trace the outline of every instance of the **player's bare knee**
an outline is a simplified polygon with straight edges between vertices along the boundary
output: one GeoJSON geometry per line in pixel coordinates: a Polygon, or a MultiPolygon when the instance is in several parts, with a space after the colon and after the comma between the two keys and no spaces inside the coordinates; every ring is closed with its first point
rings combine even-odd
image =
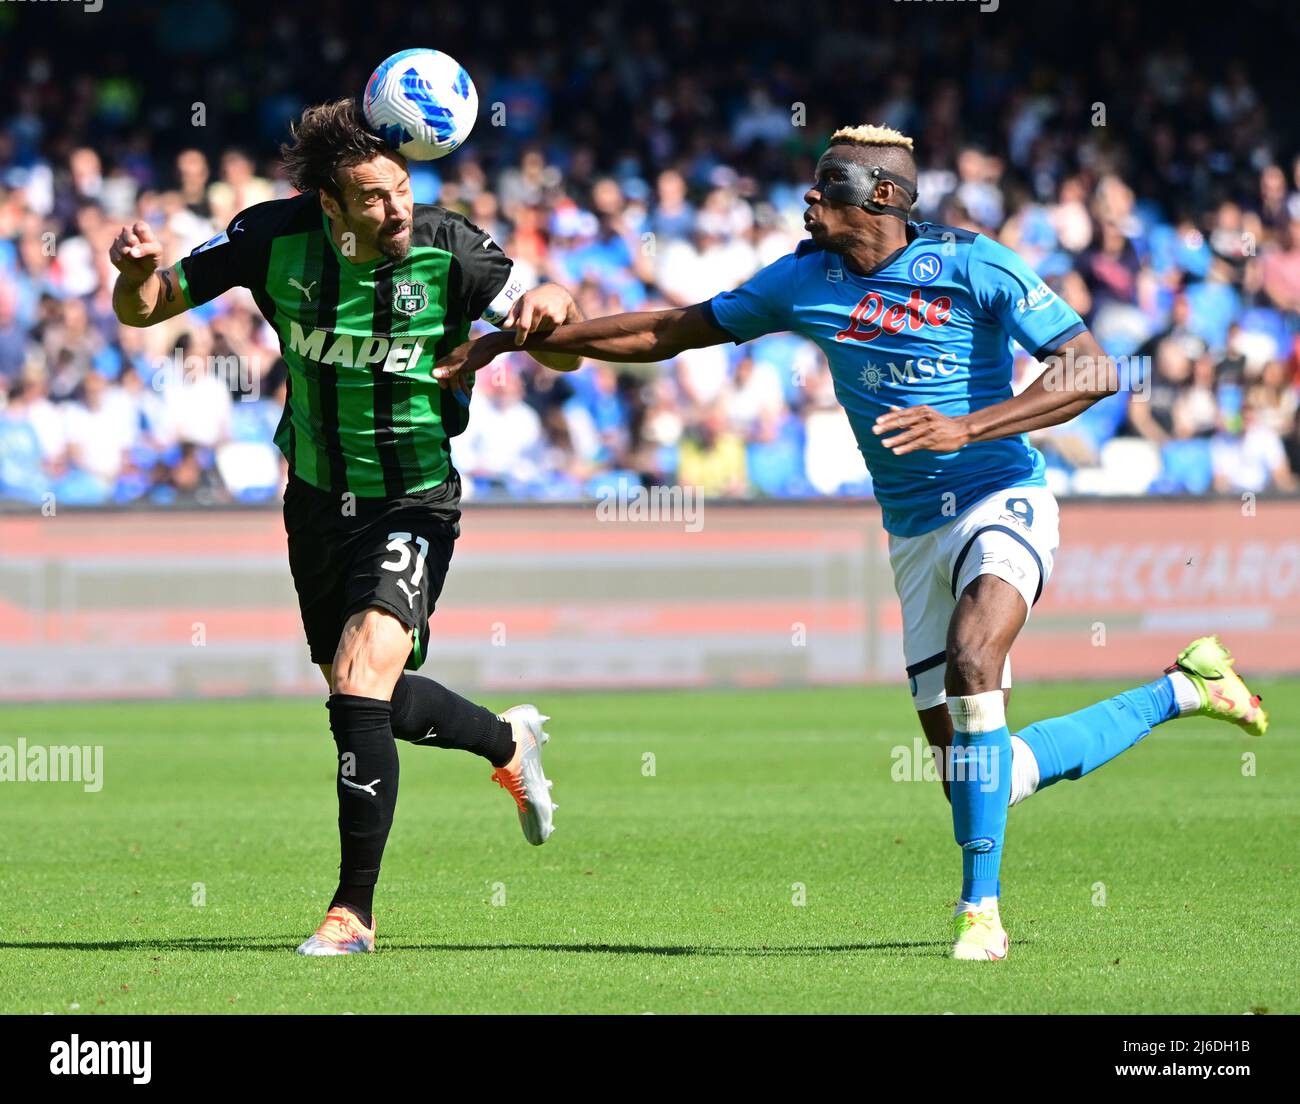
{"type": "Polygon", "coordinates": [[[970,695],[1000,688],[1006,649],[996,640],[982,634],[969,636],[964,635],[956,636],[948,642],[945,684],[946,693],[950,695],[970,695]]]}
{"type": "Polygon", "coordinates": [[[334,693],[384,699],[389,699],[409,653],[411,643],[409,630],[392,614],[375,606],[349,617],[344,629],[332,667],[332,686],[334,693]]]}
{"type": "Polygon", "coordinates": [[[345,665],[335,664],[335,674],[332,687],[334,693],[385,700],[390,698],[400,670],[393,670],[374,664],[368,655],[361,654],[345,665]]]}

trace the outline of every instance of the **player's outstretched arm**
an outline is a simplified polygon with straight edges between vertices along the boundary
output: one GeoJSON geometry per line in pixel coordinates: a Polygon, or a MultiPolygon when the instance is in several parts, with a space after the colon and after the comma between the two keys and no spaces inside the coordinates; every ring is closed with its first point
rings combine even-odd
{"type": "Polygon", "coordinates": [[[944,453],[955,451],[967,444],[1013,436],[1069,421],[1098,401],[1120,390],[1112,372],[1106,370],[1109,360],[1091,333],[1086,329],[1057,347],[1051,355],[1057,362],[1074,366],[1072,372],[1046,371],[1018,396],[959,417],[948,417],[926,406],[897,409],[880,416],[873,425],[873,433],[884,438],[881,443],[897,455],[923,450],[944,453]]]}
{"type": "Polygon", "coordinates": [[[148,327],[175,316],[187,309],[175,266],[159,270],[162,248],[146,222],[138,221],[128,228],[123,227],[110,247],[110,260],[120,273],[113,289],[113,307],[118,320],[125,325],[136,327],[148,327]]]}
{"type": "MultiPolygon", "coordinates": [[[[548,332],[560,325],[584,321],[582,312],[569,292],[558,284],[547,283],[528,292],[514,303],[501,325],[503,330],[513,331],[515,346],[520,348],[531,334],[548,332]]],[[[572,371],[580,366],[581,358],[574,354],[552,353],[529,350],[530,355],[540,364],[557,371],[572,371]]]]}
{"type": "Polygon", "coordinates": [[[706,304],[662,311],[625,313],[561,326],[547,333],[533,333],[516,346],[515,334],[508,332],[490,334],[462,344],[437,363],[433,374],[445,387],[484,367],[502,353],[518,348],[530,353],[559,354],[624,363],[651,362],[669,359],[687,349],[707,347],[732,340],[728,333],[716,325],[706,304]]]}

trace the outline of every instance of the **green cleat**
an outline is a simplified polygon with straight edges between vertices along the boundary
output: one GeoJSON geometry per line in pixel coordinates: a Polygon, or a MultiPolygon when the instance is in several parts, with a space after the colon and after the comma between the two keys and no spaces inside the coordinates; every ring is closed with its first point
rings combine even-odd
{"type": "Polygon", "coordinates": [[[1194,641],[1179,654],[1174,664],[1166,669],[1166,673],[1180,671],[1187,676],[1196,688],[1201,703],[1194,715],[1205,715],[1233,723],[1251,735],[1262,736],[1267,731],[1268,717],[1258,695],[1253,695],[1233,668],[1233,657],[1217,636],[1205,636],[1194,641]]]}
{"type": "Polygon", "coordinates": [[[957,912],[954,916],[954,941],[951,953],[953,959],[971,961],[1000,961],[1007,958],[1009,947],[1009,940],[996,908],[979,909],[973,907],[957,912]]]}

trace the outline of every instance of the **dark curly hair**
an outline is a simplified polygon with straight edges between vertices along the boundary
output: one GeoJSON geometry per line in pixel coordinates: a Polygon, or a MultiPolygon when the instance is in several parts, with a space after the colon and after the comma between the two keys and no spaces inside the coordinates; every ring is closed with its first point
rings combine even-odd
{"type": "Polygon", "coordinates": [[[291,141],[281,145],[280,154],[290,180],[299,191],[324,191],[342,203],[342,191],[335,178],[336,170],[364,163],[383,153],[402,161],[401,156],[368,128],[356,98],[349,97],[306,108],[298,121],[290,126],[291,141]]]}

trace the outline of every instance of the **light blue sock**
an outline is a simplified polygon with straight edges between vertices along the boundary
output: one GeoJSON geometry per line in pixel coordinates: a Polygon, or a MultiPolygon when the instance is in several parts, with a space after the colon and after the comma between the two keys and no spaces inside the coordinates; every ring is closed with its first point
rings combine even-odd
{"type": "Polygon", "coordinates": [[[962,848],[963,877],[961,895],[964,901],[977,902],[982,898],[1000,896],[999,878],[1011,784],[1011,736],[1006,725],[1002,690],[973,695],[949,697],[948,704],[954,730],[950,782],[951,802],[955,839],[962,848]]]}
{"type": "Polygon", "coordinates": [[[1140,741],[1154,726],[1179,716],[1172,683],[1167,676],[1152,683],[1127,691],[1074,713],[1033,723],[1016,734],[1031,750],[1039,766],[1039,789],[1064,778],[1076,780],[1091,772],[1140,741]]]}

